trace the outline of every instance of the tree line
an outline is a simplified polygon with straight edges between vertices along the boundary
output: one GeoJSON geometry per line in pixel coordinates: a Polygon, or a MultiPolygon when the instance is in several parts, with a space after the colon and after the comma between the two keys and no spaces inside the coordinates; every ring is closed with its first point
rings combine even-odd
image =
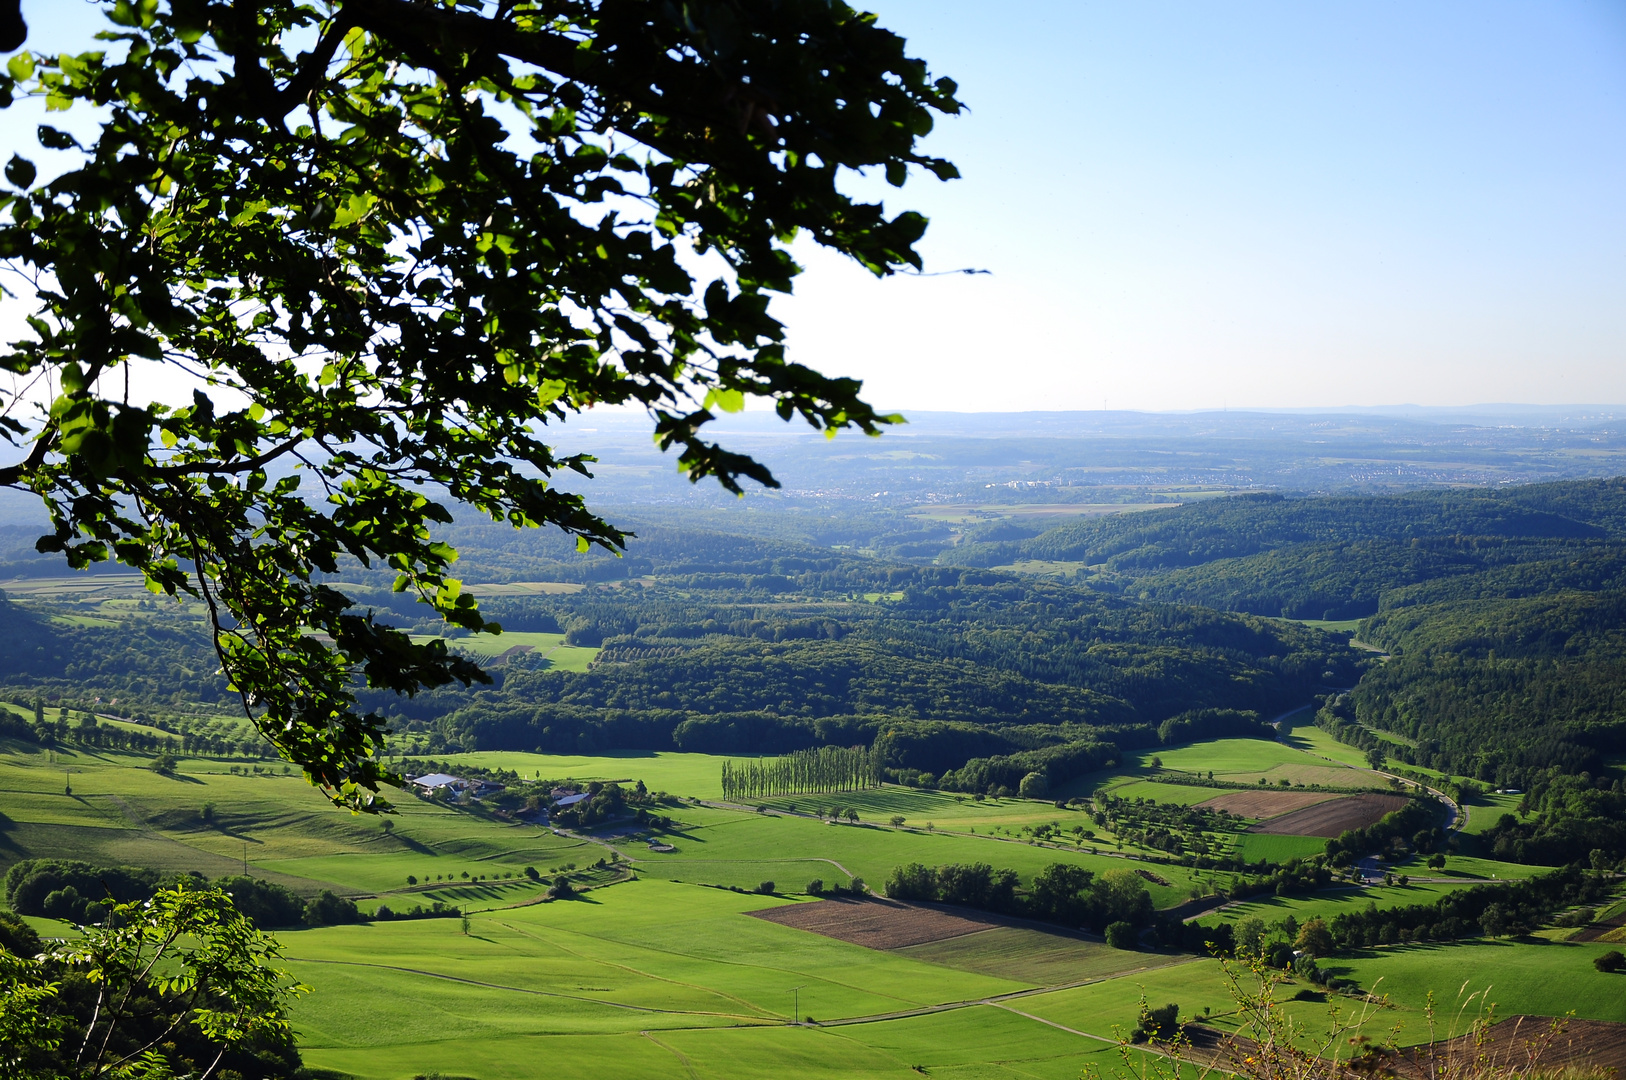
{"type": "Polygon", "coordinates": [[[723,798],[734,801],[780,795],[826,793],[857,790],[880,786],[883,777],[877,756],[869,746],[845,747],[822,746],[803,750],[775,759],[738,762],[726,759],[721,766],[723,798]]]}
{"type": "Polygon", "coordinates": [[[1068,863],[1054,863],[1039,871],[1024,890],[1015,871],[983,863],[930,866],[913,862],[893,868],[884,887],[887,896],[892,899],[948,903],[1105,932],[1120,923],[1128,935],[1122,947],[1132,947],[1134,931],[1152,923],[1155,909],[1143,879],[1132,869],[1117,869],[1098,876],[1091,871],[1068,863]]]}

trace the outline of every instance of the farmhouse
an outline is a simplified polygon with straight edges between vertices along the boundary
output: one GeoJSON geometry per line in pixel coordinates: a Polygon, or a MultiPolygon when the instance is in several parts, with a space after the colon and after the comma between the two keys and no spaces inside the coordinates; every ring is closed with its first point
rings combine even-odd
{"type": "Polygon", "coordinates": [[[414,778],[409,778],[409,782],[425,792],[433,792],[444,788],[458,795],[466,794],[472,798],[478,799],[499,793],[505,789],[503,785],[480,780],[470,781],[463,778],[443,773],[433,773],[414,778]]]}
{"type": "Polygon", "coordinates": [[[434,773],[410,779],[411,783],[427,790],[434,790],[444,787],[449,787],[455,790],[460,790],[467,784],[462,779],[445,773],[434,773]]]}
{"type": "Polygon", "coordinates": [[[557,798],[555,802],[555,808],[562,809],[579,803],[591,797],[588,793],[573,793],[557,798]]]}

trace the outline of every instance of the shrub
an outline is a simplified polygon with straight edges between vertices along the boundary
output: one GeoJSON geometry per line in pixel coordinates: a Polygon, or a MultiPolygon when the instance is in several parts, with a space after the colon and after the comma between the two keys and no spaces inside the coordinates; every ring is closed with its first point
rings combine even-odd
{"type": "Polygon", "coordinates": [[[825,885],[821,878],[814,878],[809,881],[805,890],[806,894],[815,896],[822,895],[825,891],[825,885]]]}
{"type": "Polygon", "coordinates": [[[1138,1025],[1131,1034],[1131,1041],[1136,1043],[1156,1039],[1170,1039],[1177,1033],[1179,1004],[1171,1002],[1157,1008],[1151,1008],[1143,1001],[1138,1025]]]}
{"type": "Polygon", "coordinates": [[[1032,771],[1023,776],[1019,784],[1019,795],[1024,798],[1039,799],[1044,797],[1048,794],[1049,788],[1048,780],[1044,772],[1032,771]]]}
{"type": "Polygon", "coordinates": [[[523,871],[525,877],[533,881],[540,880],[540,873],[535,866],[526,866],[523,871]]]}
{"type": "Polygon", "coordinates": [[[1617,973],[1626,968],[1626,956],[1617,950],[1612,950],[1595,958],[1593,962],[1596,969],[1601,972],[1610,973],[1617,973]]]}
{"type": "Polygon", "coordinates": [[[0,951],[7,951],[18,956],[33,957],[42,951],[43,945],[36,931],[20,917],[8,912],[0,911],[0,951]]]}
{"type": "Polygon", "coordinates": [[[766,880],[759,883],[756,890],[759,894],[772,895],[775,891],[775,882],[771,880],[766,880]]]}
{"type": "Polygon", "coordinates": [[[1107,944],[1112,948],[1124,950],[1134,950],[1138,945],[1138,934],[1134,926],[1129,922],[1121,920],[1111,923],[1106,927],[1105,934],[1107,944]]]}

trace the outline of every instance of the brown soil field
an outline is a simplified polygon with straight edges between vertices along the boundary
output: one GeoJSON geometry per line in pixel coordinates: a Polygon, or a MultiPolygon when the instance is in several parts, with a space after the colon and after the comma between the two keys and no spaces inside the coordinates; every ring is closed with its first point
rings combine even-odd
{"type": "Polygon", "coordinates": [[[1588,942],[1603,940],[1614,941],[1620,938],[1612,932],[1626,927],[1626,911],[1607,919],[1595,922],[1583,928],[1570,938],[1571,941],[1588,942]]]}
{"type": "Polygon", "coordinates": [[[1197,808],[1219,811],[1223,810],[1233,815],[1247,818],[1264,819],[1288,813],[1340,797],[1336,793],[1314,792],[1302,792],[1261,789],[1257,791],[1237,791],[1196,804],[1197,808]]]}
{"type": "MultiPolygon", "coordinates": [[[[1533,1066],[1547,1070],[1574,1067],[1626,1073],[1626,1024],[1578,1019],[1560,1021],[1561,1030],[1553,1035],[1554,1018],[1516,1015],[1496,1023],[1486,1033],[1482,1043],[1470,1034],[1428,1045],[1405,1048],[1381,1070],[1358,1073],[1345,1069],[1329,1069],[1326,1075],[1353,1080],[1363,1076],[1389,1075],[1416,1080],[1428,1080],[1432,1077],[1492,1072],[1525,1076],[1533,1066]],[[1475,1062],[1483,1062],[1487,1069],[1475,1069],[1475,1062]]],[[[1239,1076],[1254,1074],[1242,1060],[1260,1048],[1255,1041],[1194,1024],[1182,1029],[1189,1040],[1192,1060],[1236,1071],[1239,1076]]]]}
{"type": "Polygon", "coordinates": [[[1407,801],[1403,796],[1380,794],[1361,794],[1332,799],[1252,826],[1248,831],[1262,834],[1328,837],[1335,837],[1345,830],[1359,828],[1372,824],[1386,814],[1403,806],[1407,801]]]}
{"type": "Polygon", "coordinates": [[[925,907],[878,898],[858,899],[840,898],[781,906],[748,913],[758,918],[879,950],[896,949],[954,938],[1008,924],[996,916],[970,912],[963,916],[925,907]]]}
{"type": "MultiPolygon", "coordinates": [[[[1418,1075],[1439,1075],[1438,1063],[1482,1059],[1523,1073],[1531,1063],[1551,1070],[1567,1066],[1613,1070],[1618,1074],[1626,1070],[1626,1023],[1573,1019],[1559,1022],[1562,1030],[1552,1035],[1553,1018],[1533,1016],[1512,1016],[1491,1026],[1484,1043],[1476,1048],[1473,1036],[1462,1036],[1407,1054],[1418,1075]]],[[[1414,1070],[1402,1067],[1403,1074],[1414,1070]]]]}

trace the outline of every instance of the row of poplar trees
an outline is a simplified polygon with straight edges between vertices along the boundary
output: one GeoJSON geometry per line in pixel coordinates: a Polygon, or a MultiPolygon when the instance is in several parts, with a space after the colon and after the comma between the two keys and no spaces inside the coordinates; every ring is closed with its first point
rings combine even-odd
{"type": "Polygon", "coordinates": [[[880,758],[867,747],[859,746],[847,748],[824,746],[773,759],[738,762],[726,759],[722,766],[722,787],[725,800],[741,800],[766,796],[847,791],[880,786],[883,777],[880,758]]]}

